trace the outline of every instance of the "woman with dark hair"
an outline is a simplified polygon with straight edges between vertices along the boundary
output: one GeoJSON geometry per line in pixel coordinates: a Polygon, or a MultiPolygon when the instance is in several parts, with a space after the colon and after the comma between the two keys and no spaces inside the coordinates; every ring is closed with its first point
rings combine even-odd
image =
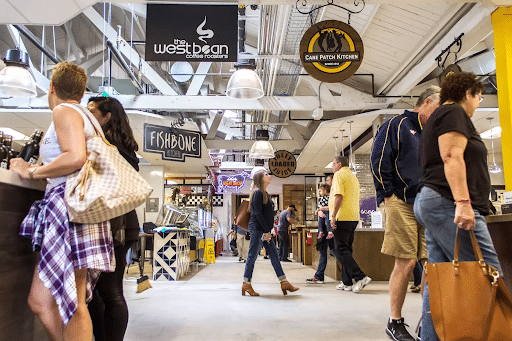
{"type": "MultiPolygon", "coordinates": [[[[488,230],[484,216],[490,211],[488,207],[490,188],[490,180],[487,164],[487,150],[473,124],[471,119],[481,100],[484,87],[474,74],[459,72],[445,78],[441,86],[440,100],[442,104],[430,117],[423,130],[420,143],[420,165],[422,169],[420,188],[414,204],[414,212],[418,221],[424,226],[429,263],[451,262],[454,258],[454,247],[457,228],[459,229],[459,261],[475,261],[469,230],[474,231],[486,263],[495,267],[502,273],[499,261],[488,230]]],[[[439,340],[435,330],[430,310],[428,282],[425,287],[423,301],[423,315],[421,337],[423,341],[439,340]]]]}
{"type": "MultiPolygon", "coordinates": [[[[89,305],[89,310],[93,324],[93,329],[95,340],[100,341],[108,340],[113,341],[123,340],[128,321],[128,309],[123,292],[123,276],[126,265],[126,255],[129,248],[138,240],[139,230],[139,224],[135,210],[124,215],[110,220],[114,246],[116,265],[115,272],[101,274],[95,289],[93,298],[89,305]]],[[[122,156],[138,171],[138,159],[135,152],[139,149],[133,135],[127,115],[119,101],[110,97],[91,97],[87,106],[91,113],[96,117],[103,129],[106,138],[111,144],[115,145],[122,156]]]]}
{"type": "Polygon", "coordinates": [[[10,160],[10,169],[18,174],[24,179],[47,179],[47,186],[43,200],[34,203],[20,228],[20,236],[31,238],[34,251],[39,251],[39,263],[35,270],[28,299],[28,303],[31,309],[38,317],[53,340],[91,341],[92,337],[92,325],[86,303],[92,296],[92,290],[101,271],[114,271],[114,254],[112,246],[112,239],[108,221],[95,224],[82,224],[70,222],[64,196],[67,175],[80,170],[86,161],[86,139],[96,134],[95,130],[84,109],[79,104],[86,88],[87,76],[83,68],[68,62],[60,62],[53,68],[48,97],[49,107],[52,111],[52,121],[41,144],[40,154],[44,165],[31,165],[19,157],[10,160]]]}
{"type": "Polygon", "coordinates": [[[287,281],[281,265],[277,249],[272,239],[271,230],[273,228],[274,212],[274,204],[266,190],[271,180],[269,175],[264,167],[256,166],[251,173],[251,177],[253,180],[251,187],[250,202],[250,217],[249,224],[250,240],[248,256],[246,262],[242,290],[242,296],[247,292],[252,296],[259,296],[259,294],[252,289],[251,281],[255,263],[263,243],[277,276],[280,281],[283,294],[286,295],[288,291],[293,292],[298,290],[299,288],[292,285],[287,281]]]}

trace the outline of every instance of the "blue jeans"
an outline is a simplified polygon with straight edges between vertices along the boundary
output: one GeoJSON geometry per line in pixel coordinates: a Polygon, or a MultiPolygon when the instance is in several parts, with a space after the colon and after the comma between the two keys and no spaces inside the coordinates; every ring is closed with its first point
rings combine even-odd
{"type": "MultiPolygon", "coordinates": [[[[453,223],[455,216],[455,207],[453,201],[440,195],[439,193],[427,187],[423,187],[417,195],[414,204],[414,213],[419,223],[425,227],[425,233],[429,263],[451,262],[454,258],[455,239],[457,226],[453,223]]],[[[502,270],[488,230],[485,219],[478,211],[474,210],[476,224],[474,231],[484,259],[486,263],[496,267],[502,275],[502,270]]],[[[439,339],[436,333],[430,311],[428,283],[425,286],[423,299],[422,322],[421,337],[422,341],[438,341],[439,339]]],[[[459,230],[459,261],[475,261],[475,256],[473,250],[469,232],[465,230],[459,230]]]]}
{"type": "MultiPolygon", "coordinates": [[[[322,241],[322,245],[319,251],[319,258],[318,267],[314,277],[319,280],[324,281],[324,275],[327,263],[327,254],[328,244],[324,236],[322,241]]],[[[329,212],[324,212],[326,216],[325,218],[321,217],[318,218],[318,233],[322,232],[326,235],[328,231],[332,231],[332,229],[329,217],[329,212]]],[[[331,252],[332,254],[332,249],[331,252]]]]}
{"type": "Polygon", "coordinates": [[[327,210],[325,213],[324,211],[325,217],[318,217],[318,232],[322,232],[325,234],[329,233],[327,232],[332,232],[332,229],[329,217],[329,213],[327,210]]]}
{"type": "Polygon", "coordinates": [[[250,237],[250,241],[248,255],[246,261],[243,281],[250,283],[251,281],[255,263],[257,259],[262,246],[266,248],[267,255],[270,259],[273,267],[279,280],[287,279],[283,271],[280,261],[277,249],[272,238],[269,242],[262,241],[263,231],[256,229],[251,229],[249,226],[250,237]]]}

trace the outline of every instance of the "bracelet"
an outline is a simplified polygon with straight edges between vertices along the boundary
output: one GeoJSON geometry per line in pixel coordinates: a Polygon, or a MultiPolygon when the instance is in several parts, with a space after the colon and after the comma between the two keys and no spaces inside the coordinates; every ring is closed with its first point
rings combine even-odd
{"type": "Polygon", "coordinates": [[[34,175],[35,170],[39,167],[36,166],[32,166],[31,168],[30,166],[28,173],[29,177],[31,180],[35,180],[34,175]]]}
{"type": "Polygon", "coordinates": [[[455,200],[454,204],[460,203],[461,202],[471,203],[472,202],[471,199],[467,198],[460,198],[462,199],[455,200]]]}

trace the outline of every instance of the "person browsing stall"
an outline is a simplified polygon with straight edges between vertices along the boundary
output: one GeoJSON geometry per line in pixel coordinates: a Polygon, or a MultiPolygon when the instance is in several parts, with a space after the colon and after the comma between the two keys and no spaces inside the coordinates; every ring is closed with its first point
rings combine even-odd
{"type": "Polygon", "coordinates": [[[289,228],[293,222],[292,216],[292,212],[296,211],[295,205],[290,204],[287,208],[280,213],[279,218],[278,228],[279,246],[279,254],[281,262],[292,262],[288,257],[289,253],[289,228]]]}
{"type": "Polygon", "coordinates": [[[66,176],[81,169],[86,161],[86,139],[96,134],[94,127],[83,111],[79,104],[86,88],[87,76],[83,69],[71,63],[62,62],[53,67],[48,96],[49,107],[52,111],[52,121],[41,144],[40,155],[44,164],[32,166],[20,158],[15,158],[10,161],[10,169],[18,174],[24,179],[46,179],[48,183],[43,200],[33,204],[20,229],[20,236],[31,238],[34,251],[39,251],[39,262],[35,270],[28,299],[29,306],[40,320],[52,339],[57,340],[82,341],[90,341],[93,337],[91,320],[87,306],[92,296],[92,291],[101,272],[113,272],[115,268],[114,253],[109,221],[93,224],[70,223],[64,197],[66,180],[66,176]]]}

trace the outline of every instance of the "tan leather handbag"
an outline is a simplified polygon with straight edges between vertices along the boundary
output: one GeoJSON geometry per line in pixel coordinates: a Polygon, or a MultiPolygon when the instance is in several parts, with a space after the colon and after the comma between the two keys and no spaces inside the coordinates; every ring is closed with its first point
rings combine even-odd
{"type": "Polygon", "coordinates": [[[459,232],[457,227],[454,256],[454,262],[426,264],[429,291],[431,312],[436,332],[441,341],[462,340],[466,341],[479,340],[500,341],[512,339],[512,299],[506,287],[504,282],[495,268],[485,263],[474,232],[470,231],[473,248],[477,261],[459,262],[459,232]]]}
{"type": "Polygon", "coordinates": [[[243,201],[242,201],[237,212],[235,223],[237,225],[245,230],[248,230],[248,228],[250,217],[250,202],[246,200],[245,200],[243,201]]]}

